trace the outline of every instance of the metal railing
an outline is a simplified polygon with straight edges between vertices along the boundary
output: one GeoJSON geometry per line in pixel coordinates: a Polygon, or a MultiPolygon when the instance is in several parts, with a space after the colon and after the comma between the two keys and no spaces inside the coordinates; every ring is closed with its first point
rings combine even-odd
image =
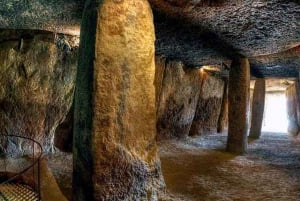
{"type": "Polygon", "coordinates": [[[0,168],[1,168],[0,173],[2,180],[0,180],[0,185],[4,185],[10,183],[14,183],[21,182],[33,188],[33,189],[37,194],[39,200],[41,200],[41,196],[40,189],[41,191],[40,170],[40,160],[42,156],[42,147],[39,142],[35,140],[28,137],[13,135],[0,135],[0,161],[2,162],[0,168]]]}

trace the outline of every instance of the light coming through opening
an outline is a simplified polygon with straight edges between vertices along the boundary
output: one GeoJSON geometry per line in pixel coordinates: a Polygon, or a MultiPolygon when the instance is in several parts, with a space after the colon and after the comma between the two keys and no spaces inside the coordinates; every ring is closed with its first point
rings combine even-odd
{"type": "Polygon", "coordinates": [[[268,94],[267,92],[266,96],[265,105],[264,118],[262,127],[262,131],[269,132],[281,132],[286,133],[287,131],[288,126],[287,113],[286,101],[286,97],[284,93],[268,94]]]}

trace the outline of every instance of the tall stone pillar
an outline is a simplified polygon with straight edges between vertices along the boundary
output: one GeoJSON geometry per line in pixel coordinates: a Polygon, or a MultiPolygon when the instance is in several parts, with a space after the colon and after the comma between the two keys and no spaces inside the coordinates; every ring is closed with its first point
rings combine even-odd
{"type": "Polygon", "coordinates": [[[264,109],[265,101],[265,79],[261,78],[256,80],[255,83],[253,95],[252,105],[251,122],[250,132],[249,137],[254,138],[256,139],[260,137],[261,133],[262,124],[263,120],[264,109]]]}
{"type": "Polygon", "coordinates": [[[231,67],[229,75],[229,89],[228,93],[229,93],[228,99],[229,103],[229,112],[228,117],[229,119],[228,132],[227,151],[238,154],[242,154],[246,151],[247,147],[248,120],[248,108],[249,96],[250,74],[250,69],[249,62],[247,58],[238,58],[232,61],[231,67]]]}
{"type": "Polygon", "coordinates": [[[133,1],[129,0],[117,1],[106,0],[100,1],[88,1],[86,3],[82,21],[79,59],[75,98],[74,133],[74,147],[73,200],[80,201],[125,200],[157,200],[157,192],[165,186],[162,177],[155,139],[156,131],[154,76],[155,71],[154,64],[154,37],[153,17],[147,0],[133,1]]]}
{"type": "Polygon", "coordinates": [[[297,109],[297,90],[296,86],[297,81],[293,84],[289,86],[286,88],[287,112],[288,126],[287,130],[290,135],[294,136],[298,135],[298,134],[300,130],[298,122],[297,109]]]}
{"type": "MultiPolygon", "coordinates": [[[[300,81],[299,76],[295,81],[295,99],[296,109],[295,113],[296,111],[297,121],[298,126],[300,129],[300,81]]],[[[299,131],[298,134],[299,136],[299,131]]]]}

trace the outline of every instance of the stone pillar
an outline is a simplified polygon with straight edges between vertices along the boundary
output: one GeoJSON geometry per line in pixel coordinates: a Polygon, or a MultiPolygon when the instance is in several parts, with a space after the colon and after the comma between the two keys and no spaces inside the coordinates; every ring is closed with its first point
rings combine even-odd
{"type": "Polygon", "coordinates": [[[229,113],[228,115],[229,119],[228,132],[227,151],[238,154],[242,154],[246,151],[247,147],[248,120],[248,109],[249,95],[250,73],[250,69],[249,62],[247,58],[238,58],[234,60],[233,59],[232,63],[229,76],[229,92],[228,90],[229,98],[228,97],[229,105],[229,113]]]}
{"type": "Polygon", "coordinates": [[[265,96],[265,79],[261,78],[256,80],[255,83],[253,95],[252,106],[251,121],[251,125],[249,137],[254,138],[259,138],[261,134],[261,130],[262,126],[264,112],[265,96]]]}
{"type": "Polygon", "coordinates": [[[122,1],[102,1],[98,3],[87,1],[84,12],[82,21],[77,83],[75,98],[74,133],[74,148],[73,199],[77,201],[124,200],[157,200],[157,192],[165,186],[161,174],[160,163],[157,153],[156,140],[155,92],[153,83],[154,79],[154,43],[155,39],[152,12],[147,0],[134,1],[124,0],[122,1]]]}
{"type": "Polygon", "coordinates": [[[299,89],[298,90],[297,82],[299,81],[295,81],[295,84],[290,85],[286,90],[287,109],[288,126],[287,130],[289,135],[296,136],[297,136],[300,130],[300,128],[298,122],[298,99],[297,93],[299,89]]]}
{"type": "Polygon", "coordinates": [[[218,133],[222,133],[224,131],[226,124],[226,123],[228,120],[228,80],[226,77],[224,80],[224,86],[222,102],[221,109],[217,125],[217,131],[218,133]]]}
{"type": "MultiPolygon", "coordinates": [[[[295,95],[296,107],[297,123],[300,131],[300,80],[298,77],[295,81],[295,95]]],[[[299,136],[299,131],[298,134],[299,136]]]]}

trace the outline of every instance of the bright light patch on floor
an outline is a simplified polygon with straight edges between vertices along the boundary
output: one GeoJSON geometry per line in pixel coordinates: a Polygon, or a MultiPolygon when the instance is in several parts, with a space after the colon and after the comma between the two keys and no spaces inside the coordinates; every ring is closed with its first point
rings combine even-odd
{"type": "Polygon", "coordinates": [[[286,97],[284,93],[280,94],[267,94],[266,97],[265,107],[263,124],[262,131],[275,132],[282,132],[286,133],[287,131],[288,123],[287,118],[286,97]]]}

